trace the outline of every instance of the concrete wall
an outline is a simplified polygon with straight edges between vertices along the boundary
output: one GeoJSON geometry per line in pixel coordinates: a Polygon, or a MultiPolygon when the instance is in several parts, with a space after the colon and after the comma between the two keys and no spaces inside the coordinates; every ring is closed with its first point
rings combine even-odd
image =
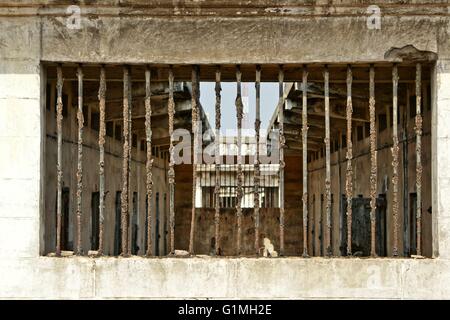
{"type": "MultiPolygon", "coordinates": [[[[0,151],[0,273],[9,275],[0,279],[0,296],[4,298],[25,298],[201,297],[242,298],[260,297],[295,298],[450,298],[450,196],[450,164],[448,160],[450,147],[450,42],[446,5],[420,6],[386,7],[382,30],[367,30],[365,17],[351,17],[347,11],[365,12],[363,6],[353,6],[351,1],[346,8],[320,4],[305,11],[289,9],[287,14],[270,8],[274,2],[263,2],[255,15],[248,13],[242,18],[235,12],[224,14],[217,8],[213,17],[183,15],[188,10],[182,9],[175,19],[146,10],[142,16],[126,16],[130,8],[112,9],[116,13],[122,10],[123,16],[104,16],[105,9],[88,8],[95,13],[84,17],[85,25],[81,31],[68,30],[65,25],[64,7],[43,9],[38,18],[38,1],[28,1],[35,6],[8,8],[1,6],[0,32],[0,151]],[[176,63],[280,63],[383,61],[385,52],[394,46],[401,47],[408,44],[437,53],[439,57],[433,72],[432,156],[433,250],[434,259],[419,260],[403,259],[326,259],[322,258],[244,259],[193,259],[97,258],[78,257],[57,259],[39,256],[43,235],[41,224],[44,212],[45,168],[44,154],[45,118],[41,61],[176,63]],[[436,14],[424,16],[432,10],[436,14]]],[[[198,14],[212,9],[190,10],[198,14]]]]}

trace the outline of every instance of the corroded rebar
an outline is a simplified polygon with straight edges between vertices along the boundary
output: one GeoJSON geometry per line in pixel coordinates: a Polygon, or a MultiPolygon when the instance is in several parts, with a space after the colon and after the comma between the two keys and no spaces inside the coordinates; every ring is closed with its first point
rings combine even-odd
{"type": "Polygon", "coordinates": [[[215,93],[216,97],[215,112],[215,129],[216,133],[215,158],[215,190],[214,188],[215,196],[215,215],[214,219],[215,225],[215,254],[218,255],[220,254],[220,162],[220,139],[221,117],[221,71],[219,65],[216,70],[216,74],[215,93]]]}
{"type": "Polygon", "coordinates": [[[192,201],[191,218],[191,222],[189,244],[189,253],[194,255],[194,233],[195,229],[196,203],[197,174],[198,156],[198,151],[199,147],[198,142],[198,128],[199,128],[198,124],[199,112],[198,108],[199,90],[199,73],[198,66],[193,66],[192,69],[191,79],[192,83],[192,95],[191,99],[192,109],[192,121],[193,143],[193,157],[192,174],[193,178],[192,187],[192,201]]]}
{"type": "Polygon", "coordinates": [[[416,143],[416,195],[417,195],[416,199],[417,203],[416,206],[417,210],[416,215],[416,245],[417,255],[422,255],[421,235],[422,213],[422,170],[423,172],[422,163],[422,140],[421,142],[422,134],[422,123],[423,121],[421,111],[421,89],[422,91],[421,78],[422,68],[420,63],[417,63],[416,68],[416,114],[415,121],[416,143]]]}
{"type": "Polygon", "coordinates": [[[168,175],[169,189],[169,203],[170,245],[170,251],[173,255],[175,252],[175,240],[174,236],[175,228],[175,211],[174,207],[175,181],[174,158],[174,143],[173,139],[174,123],[175,106],[174,99],[174,83],[173,68],[174,67],[170,66],[169,71],[169,90],[168,111],[169,129],[170,143],[169,152],[170,156],[169,165],[168,175]]]}
{"type": "Polygon", "coordinates": [[[375,98],[375,72],[374,67],[372,64],[370,67],[369,96],[370,94],[369,102],[370,124],[370,152],[371,156],[370,185],[370,203],[371,209],[370,213],[371,227],[371,256],[376,256],[376,213],[377,183],[377,150],[376,121],[375,98]]]}
{"type": "Polygon", "coordinates": [[[279,160],[280,164],[279,171],[279,184],[280,218],[280,255],[283,256],[284,255],[285,233],[285,215],[284,192],[284,166],[285,168],[284,155],[285,140],[284,133],[284,103],[283,99],[284,89],[284,73],[283,68],[280,64],[279,69],[278,79],[279,83],[279,94],[278,111],[279,133],[279,160]]]}
{"type": "Polygon", "coordinates": [[[393,170],[392,179],[393,205],[393,256],[398,256],[398,227],[399,205],[398,182],[399,184],[399,174],[398,170],[399,166],[399,150],[398,127],[397,123],[398,115],[398,68],[396,64],[394,64],[392,72],[393,86],[393,127],[392,131],[393,141],[393,147],[391,148],[392,156],[392,166],[393,170]]]}
{"type": "Polygon", "coordinates": [[[77,70],[78,86],[78,107],[77,111],[78,129],[78,146],[77,167],[77,171],[76,175],[77,179],[76,204],[76,214],[77,222],[76,226],[77,234],[76,255],[81,255],[81,227],[82,205],[83,171],[82,161],[83,155],[83,128],[84,124],[83,111],[83,74],[81,66],[78,66],[77,70]]]}
{"type": "Polygon", "coordinates": [[[151,116],[152,111],[151,108],[151,72],[149,67],[147,67],[145,73],[145,86],[146,90],[145,103],[145,121],[146,143],[146,185],[147,207],[147,231],[147,247],[146,256],[153,256],[152,229],[152,208],[153,210],[152,199],[153,186],[152,171],[153,162],[152,153],[152,139],[151,116]]]}
{"type": "Polygon", "coordinates": [[[331,178],[330,155],[330,113],[329,90],[329,73],[328,66],[325,66],[324,74],[324,87],[325,109],[325,139],[324,137],[326,160],[325,194],[326,210],[326,223],[327,227],[326,238],[326,251],[328,256],[332,256],[331,243],[331,178]]]}
{"type": "Polygon", "coordinates": [[[100,82],[98,95],[99,103],[100,120],[99,127],[99,136],[98,140],[99,146],[99,236],[98,251],[98,255],[103,255],[104,240],[103,242],[104,226],[105,197],[105,173],[104,168],[105,164],[104,161],[105,151],[104,147],[105,143],[106,128],[105,119],[105,110],[106,88],[106,80],[105,69],[102,65],[100,72],[100,82]]]}
{"type": "Polygon", "coordinates": [[[127,222],[129,210],[129,185],[128,187],[129,179],[129,152],[131,147],[129,144],[129,135],[131,134],[129,131],[129,121],[131,121],[129,113],[129,69],[126,65],[123,69],[123,152],[122,175],[121,211],[121,223],[122,227],[121,234],[122,241],[121,256],[128,256],[128,247],[127,242],[128,235],[127,226],[127,222]]]}
{"type": "Polygon", "coordinates": [[[62,206],[62,136],[63,104],[62,100],[63,78],[62,69],[61,65],[57,65],[57,98],[56,113],[57,135],[57,212],[56,216],[57,220],[56,225],[56,255],[59,256],[61,255],[61,240],[62,206]]]}
{"type": "Polygon", "coordinates": [[[346,135],[347,143],[347,150],[346,157],[347,161],[346,176],[346,184],[347,212],[347,255],[350,256],[352,255],[352,209],[353,187],[353,173],[352,160],[353,156],[352,139],[352,115],[353,111],[352,102],[352,79],[353,81],[351,66],[349,65],[347,69],[347,104],[346,109],[347,131],[346,135]]]}
{"type": "Polygon", "coordinates": [[[260,118],[260,90],[261,70],[261,66],[257,64],[256,69],[255,89],[256,93],[256,101],[255,132],[255,136],[256,140],[255,143],[256,153],[254,161],[254,199],[255,233],[255,251],[258,256],[260,252],[259,236],[260,214],[259,190],[260,178],[260,165],[259,152],[260,130],[261,123],[260,118]]]}
{"type": "Polygon", "coordinates": [[[236,205],[237,227],[237,255],[241,255],[241,234],[242,212],[241,203],[243,194],[242,185],[243,178],[242,165],[241,151],[242,143],[242,130],[243,106],[241,94],[241,75],[240,66],[236,67],[237,90],[237,94],[235,102],[237,119],[237,178],[237,201],[236,205]]]}
{"type": "Polygon", "coordinates": [[[308,227],[308,188],[307,181],[308,183],[307,160],[307,133],[308,129],[307,122],[307,82],[308,73],[306,65],[303,67],[302,82],[302,158],[303,156],[302,163],[303,189],[302,199],[303,205],[303,257],[308,257],[307,233],[308,227]]]}

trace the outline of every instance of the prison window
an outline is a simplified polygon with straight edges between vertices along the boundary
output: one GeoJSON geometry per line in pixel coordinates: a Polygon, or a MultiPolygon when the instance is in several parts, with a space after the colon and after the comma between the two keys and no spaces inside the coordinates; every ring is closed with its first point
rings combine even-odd
{"type": "MultiPolygon", "coordinates": [[[[71,251],[73,250],[72,229],[72,220],[70,212],[70,189],[67,187],[63,187],[61,195],[62,202],[61,213],[62,214],[61,221],[61,249],[71,251]]],[[[57,202],[55,200],[55,212],[57,212],[56,208],[57,202]]]]}
{"type": "Polygon", "coordinates": [[[414,95],[409,97],[409,101],[410,105],[409,110],[409,116],[410,118],[414,118],[416,115],[416,96],[414,95]]]}
{"type": "MultiPolygon", "coordinates": [[[[63,107],[62,112],[63,118],[67,118],[68,116],[68,111],[69,107],[68,100],[69,102],[68,96],[67,94],[63,92],[62,95],[62,99],[63,107]]],[[[56,112],[56,98],[54,102],[55,114],[56,112]]]]}
{"type": "Polygon", "coordinates": [[[47,110],[51,110],[52,99],[51,94],[52,94],[51,87],[50,83],[47,83],[46,88],[46,108],[47,110]]]}
{"type": "Polygon", "coordinates": [[[387,118],[386,114],[379,114],[378,119],[378,131],[381,132],[387,128],[387,118]]]}
{"type": "Polygon", "coordinates": [[[119,141],[122,141],[122,126],[120,124],[116,123],[115,126],[115,131],[114,136],[115,134],[115,139],[119,141]]]}
{"type": "Polygon", "coordinates": [[[409,221],[407,228],[409,235],[409,249],[408,247],[406,248],[408,252],[407,254],[413,255],[417,254],[417,226],[416,222],[417,202],[417,193],[414,192],[409,194],[409,221]]]}
{"type": "MultiPolygon", "coordinates": [[[[160,206],[160,196],[159,192],[157,192],[155,198],[155,255],[158,256],[160,255],[160,206]]],[[[164,202],[166,201],[165,196],[166,198],[165,193],[164,196],[164,202]]]]}
{"type": "Polygon", "coordinates": [[[122,245],[122,239],[121,235],[122,235],[121,213],[121,196],[122,192],[117,190],[115,200],[115,217],[114,248],[114,255],[119,256],[122,245]]]}
{"type": "Polygon", "coordinates": [[[347,137],[346,135],[342,135],[342,148],[346,148],[347,146],[347,137]]]}
{"type": "Polygon", "coordinates": [[[364,138],[368,138],[370,135],[370,124],[369,122],[365,122],[364,125],[364,138]]]}
{"type": "Polygon", "coordinates": [[[138,194],[137,192],[133,192],[132,203],[132,213],[131,230],[132,234],[131,245],[131,253],[134,255],[138,254],[139,250],[138,241],[138,230],[139,232],[138,223],[138,194]]]}
{"type": "Polygon", "coordinates": [[[91,120],[90,126],[91,124],[91,129],[96,130],[94,131],[99,131],[100,117],[100,113],[95,111],[92,111],[90,116],[91,116],[90,122],[91,120]]]}
{"type": "Polygon", "coordinates": [[[363,128],[362,126],[358,126],[356,127],[357,131],[357,140],[359,141],[363,140],[364,137],[363,132],[363,128]]]}
{"type": "Polygon", "coordinates": [[[99,243],[99,205],[100,203],[99,192],[92,192],[91,197],[91,249],[95,251],[98,247],[99,243]]]}
{"type": "Polygon", "coordinates": [[[137,139],[138,141],[137,136],[136,134],[132,134],[132,147],[137,148],[137,139]]]}
{"type": "Polygon", "coordinates": [[[84,125],[86,126],[90,126],[90,121],[89,106],[87,105],[83,105],[82,110],[84,121],[84,125]]]}
{"type": "Polygon", "coordinates": [[[106,123],[106,135],[109,137],[113,137],[114,135],[114,123],[111,121],[107,122],[106,123]]]}

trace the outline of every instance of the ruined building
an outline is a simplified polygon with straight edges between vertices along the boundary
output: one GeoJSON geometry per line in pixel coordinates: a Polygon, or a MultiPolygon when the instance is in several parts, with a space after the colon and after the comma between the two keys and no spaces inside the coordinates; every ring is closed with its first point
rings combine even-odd
{"type": "Polygon", "coordinates": [[[2,154],[0,166],[0,274],[0,298],[165,298],[198,297],[227,298],[450,298],[450,199],[445,192],[450,188],[450,125],[450,37],[448,1],[332,1],[138,1],[25,1],[0,2],[0,137],[2,154]],[[273,113],[262,107],[264,82],[277,87],[273,113]],[[233,105],[224,102],[223,83],[234,85],[233,105]],[[205,83],[212,83],[210,106],[200,102],[205,83]],[[234,135],[223,135],[224,118],[237,125],[234,135]],[[261,114],[271,112],[269,125],[261,125],[261,114]],[[252,83],[255,94],[249,95],[245,83],[252,83]],[[215,111],[208,117],[207,107],[215,111]]]}

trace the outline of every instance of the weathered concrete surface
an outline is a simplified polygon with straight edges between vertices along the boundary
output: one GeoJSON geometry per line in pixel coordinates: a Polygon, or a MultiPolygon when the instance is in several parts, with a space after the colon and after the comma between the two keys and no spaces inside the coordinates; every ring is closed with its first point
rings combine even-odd
{"type": "Polygon", "coordinates": [[[6,276],[1,279],[0,298],[84,298],[88,299],[105,298],[247,298],[314,299],[318,298],[409,299],[442,299],[450,297],[450,261],[440,260],[384,259],[272,258],[235,258],[231,259],[209,258],[143,258],[139,257],[125,258],[89,258],[81,257],[57,258],[39,257],[41,258],[14,260],[1,260],[0,273],[6,276]]]}

